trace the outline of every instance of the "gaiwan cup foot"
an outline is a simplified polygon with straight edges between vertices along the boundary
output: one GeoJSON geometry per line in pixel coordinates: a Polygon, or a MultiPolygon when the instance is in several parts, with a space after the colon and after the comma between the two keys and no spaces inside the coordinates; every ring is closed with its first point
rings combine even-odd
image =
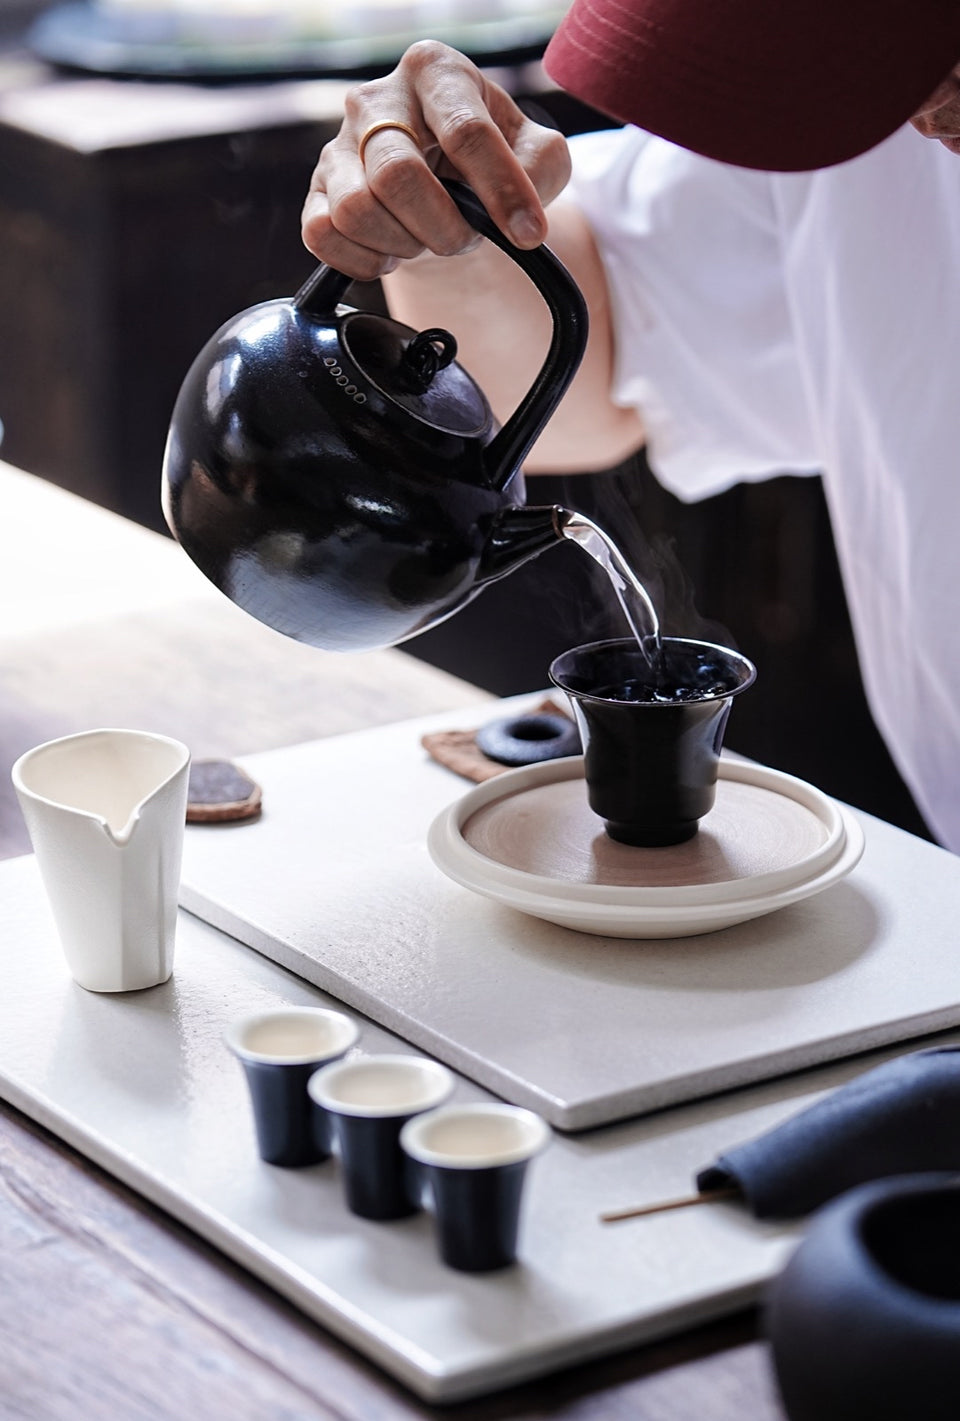
{"type": "Polygon", "coordinates": [[[675,826],[668,826],[661,829],[646,830],[629,824],[622,824],[606,820],[603,825],[606,833],[613,841],[634,847],[669,847],[689,841],[698,833],[699,821],[675,826]]]}

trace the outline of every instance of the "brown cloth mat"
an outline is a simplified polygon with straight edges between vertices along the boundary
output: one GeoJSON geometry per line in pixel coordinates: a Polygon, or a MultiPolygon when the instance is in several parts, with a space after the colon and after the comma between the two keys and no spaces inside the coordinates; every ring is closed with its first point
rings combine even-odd
{"type": "MultiPolygon", "coordinates": [[[[424,735],[421,740],[422,746],[433,759],[464,778],[480,783],[506,771],[509,767],[491,759],[478,749],[475,742],[476,729],[434,732],[424,735]]],[[[548,697],[523,714],[552,714],[571,718],[566,708],[548,697]]]]}

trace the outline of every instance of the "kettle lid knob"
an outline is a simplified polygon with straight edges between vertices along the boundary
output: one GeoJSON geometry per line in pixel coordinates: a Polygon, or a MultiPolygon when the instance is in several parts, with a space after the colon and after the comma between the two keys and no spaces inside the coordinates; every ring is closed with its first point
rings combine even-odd
{"type": "Polygon", "coordinates": [[[449,332],[441,328],[430,328],[417,333],[406,347],[401,358],[403,372],[414,388],[422,394],[429,388],[439,371],[447,367],[455,359],[458,347],[455,337],[449,332]]]}

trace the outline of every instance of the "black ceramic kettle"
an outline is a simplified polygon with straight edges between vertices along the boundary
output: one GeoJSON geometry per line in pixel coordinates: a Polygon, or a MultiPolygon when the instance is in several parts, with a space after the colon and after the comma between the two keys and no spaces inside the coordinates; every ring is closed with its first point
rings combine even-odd
{"type": "Polygon", "coordinates": [[[564,509],[525,507],[522,461],[563,395],[583,356],[588,324],[584,299],[564,267],[546,247],[524,252],[509,244],[470,189],[449,181],[445,185],[467,221],[511,256],[539,288],[553,317],[552,341],[542,369],[510,419],[499,429],[483,393],[456,360],[456,338],[444,329],[417,331],[395,321],[340,304],[351,279],[322,265],[292,299],[263,302],[227,322],[206,345],[187,374],[174,408],[164,461],[162,507],[171,530],[195,563],[231,599],[270,627],[325,650],[363,650],[397,644],[448,617],[484,587],[563,537],[564,509]]]}

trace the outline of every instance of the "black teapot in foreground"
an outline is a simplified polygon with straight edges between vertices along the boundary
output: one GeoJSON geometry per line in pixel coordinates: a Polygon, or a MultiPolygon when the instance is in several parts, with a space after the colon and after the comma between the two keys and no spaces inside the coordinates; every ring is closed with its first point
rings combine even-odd
{"type": "Polygon", "coordinates": [[[575,375],[585,348],[588,324],[584,299],[563,266],[547,248],[523,251],[509,244],[470,189],[453,182],[445,184],[466,220],[510,255],[540,289],[553,318],[552,340],[543,368],[507,423],[499,429],[483,393],[456,360],[456,338],[442,328],[418,332],[386,317],[340,305],[351,279],[322,265],[292,299],[265,302],[227,321],[197,356],[175,404],[164,461],[163,504],[168,525],[194,562],[234,602],[279,632],[324,649],[348,651],[395,645],[448,617],[489,583],[561,539],[568,512],[554,507],[526,507],[521,464],[575,375]]]}

